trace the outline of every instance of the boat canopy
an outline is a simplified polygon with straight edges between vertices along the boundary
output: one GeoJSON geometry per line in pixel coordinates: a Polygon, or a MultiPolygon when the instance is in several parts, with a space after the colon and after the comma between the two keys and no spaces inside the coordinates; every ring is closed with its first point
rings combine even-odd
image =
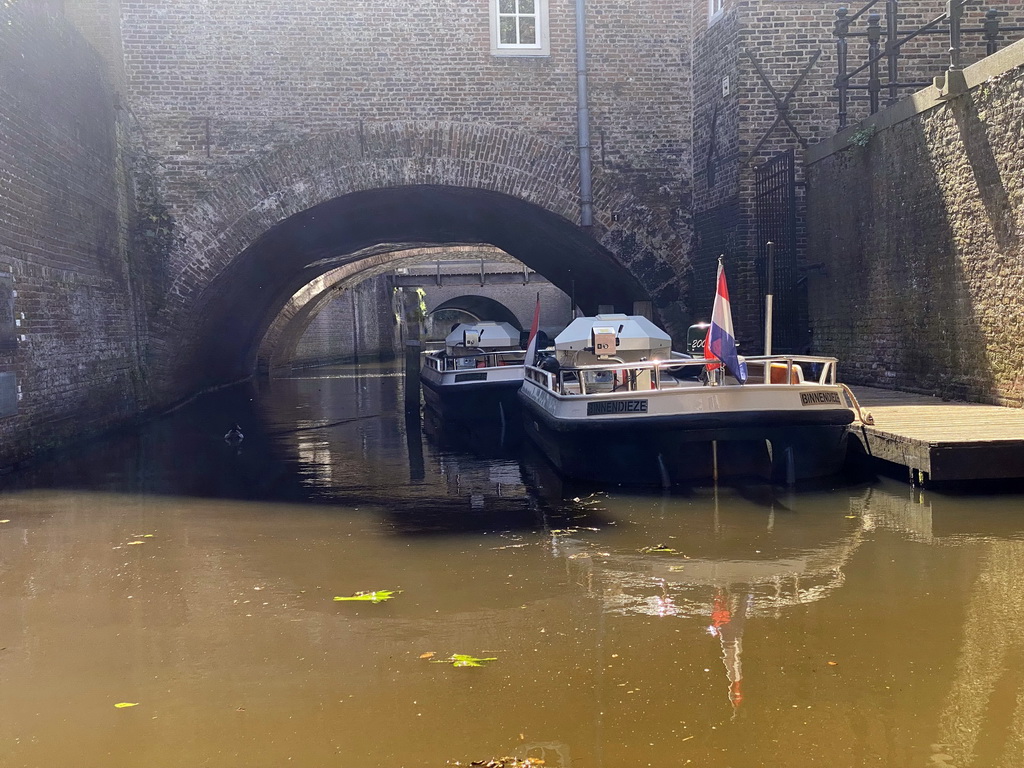
{"type": "Polygon", "coordinates": [[[671,337],[645,317],[620,314],[604,314],[596,316],[575,318],[555,339],[556,356],[562,363],[569,362],[576,365],[598,363],[604,359],[615,359],[624,362],[638,362],[642,360],[662,360],[671,358],[671,337]]]}
{"type": "Polygon", "coordinates": [[[520,332],[513,326],[506,322],[481,321],[471,324],[464,323],[457,326],[445,339],[445,344],[449,354],[453,354],[455,349],[460,348],[483,350],[506,349],[518,349],[520,345],[520,332]]]}

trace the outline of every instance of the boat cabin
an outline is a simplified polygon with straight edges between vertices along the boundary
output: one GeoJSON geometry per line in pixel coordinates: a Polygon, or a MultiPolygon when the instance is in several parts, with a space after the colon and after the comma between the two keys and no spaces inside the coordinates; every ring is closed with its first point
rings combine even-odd
{"type": "MultiPolygon", "coordinates": [[[[542,364],[541,368],[580,368],[586,366],[603,366],[602,370],[581,370],[585,392],[609,391],[617,387],[616,375],[623,375],[614,370],[615,363],[628,364],[672,359],[671,337],[645,317],[620,314],[603,314],[597,316],[576,318],[556,337],[554,345],[554,363],[542,364]]],[[[651,385],[651,370],[647,368],[629,370],[630,389],[649,389],[651,385]]]]}
{"type": "Polygon", "coordinates": [[[445,339],[445,346],[443,356],[449,364],[445,368],[464,369],[491,367],[502,365],[522,365],[524,353],[520,347],[520,331],[507,322],[480,321],[472,324],[462,323],[455,327],[445,339]]]}

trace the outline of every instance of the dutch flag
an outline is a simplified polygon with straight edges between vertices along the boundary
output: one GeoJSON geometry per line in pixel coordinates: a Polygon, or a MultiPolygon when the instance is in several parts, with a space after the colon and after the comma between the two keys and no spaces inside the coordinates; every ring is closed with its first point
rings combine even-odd
{"type": "Polygon", "coordinates": [[[742,385],[747,379],[747,371],[745,362],[741,362],[737,353],[728,291],[723,263],[720,257],[717,276],[717,289],[713,306],[711,323],[705,341],[705,355],[719,360],[725,365],[727,372],[734,376],[742,385]]]}

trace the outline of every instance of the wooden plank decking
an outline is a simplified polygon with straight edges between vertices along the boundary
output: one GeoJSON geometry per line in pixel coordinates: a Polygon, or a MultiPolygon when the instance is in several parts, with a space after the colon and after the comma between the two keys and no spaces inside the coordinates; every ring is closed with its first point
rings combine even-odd
{"type": "Polygon", "coordinates": [[[866,387],[851,387],[863,410],[873,417],[874,425],[854,424],[850,433],[859,439],[870,456],[908,467],[912,482],[988,480],[1024,478],[1024,410],[1020,409],[942,400],[938,398],[866,387]]]}

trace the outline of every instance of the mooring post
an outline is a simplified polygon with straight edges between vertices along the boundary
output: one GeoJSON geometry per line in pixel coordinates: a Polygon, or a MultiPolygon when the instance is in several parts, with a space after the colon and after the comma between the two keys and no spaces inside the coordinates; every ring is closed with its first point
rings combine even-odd
{"type": "Polygon", "coordinates": [[[404,404],[406,413],[418,412],[420,408],[420,377],[421,355],[421,343],[419,339],[411,339],[405,341],[405,389],[404,404]]]}
{"type": "Polygon", "coordinates": [[[422,481],[425,477],[425,467],[422,440],[422,422],[418,411],[411,411],[406,407],[405,418],[407,450],[409,458],[409,476],[411,481],[422,481]]]}

